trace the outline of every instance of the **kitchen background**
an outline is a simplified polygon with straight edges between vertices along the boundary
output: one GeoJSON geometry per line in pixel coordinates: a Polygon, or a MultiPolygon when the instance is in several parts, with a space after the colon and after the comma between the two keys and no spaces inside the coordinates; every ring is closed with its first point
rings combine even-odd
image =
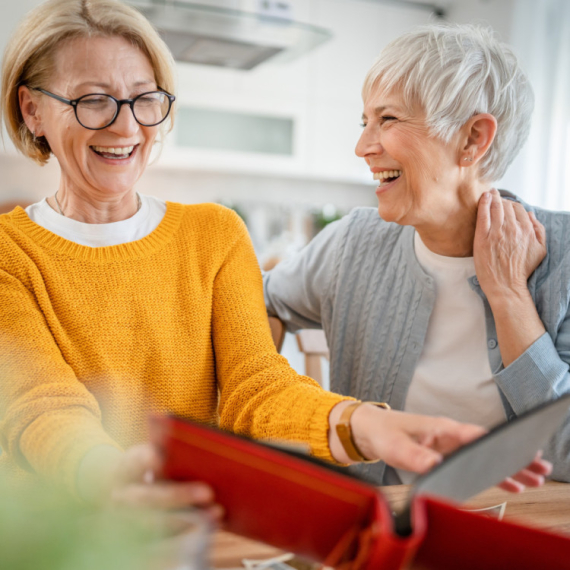
{"type": "MultiPolygon", "coordinates": [[[[570,209],[570,2],[564,0],[456,0],[426,1],[382,0],[205,0],[189,2],[178,0],[129,0],[169,34],[167,41],[178,54],[178,117],[174,128],[138,185],[139,192],[185,203],[217,201],[234,208],[246,221],[262,266],[267,267],[298,250],[327,223],[348,212],[354,206],[375,206],[374,184],[364,162],[354,155],[362,109],[360,90],[365,73],[383,47],[406,30],[437,18],[460,23],[481,23],[493,26],[500,38],[514,46],[530,76],[536,93],[536,108],[530,140],[498,186],[513,191],[529,202],[553,209],[570,209]]],[[[42,168],[17,155],[5,135],[0,149],[0,205],[10,203],[29,204],[55,192],[58,184],[58,167],[53,162],[42,168]]],[[[0,51],[23,15],[42,0],[0,0],[0,51]]],[[[289,334],[283,352],[297,370],[304,372],[304,362],[289,334]]]]}

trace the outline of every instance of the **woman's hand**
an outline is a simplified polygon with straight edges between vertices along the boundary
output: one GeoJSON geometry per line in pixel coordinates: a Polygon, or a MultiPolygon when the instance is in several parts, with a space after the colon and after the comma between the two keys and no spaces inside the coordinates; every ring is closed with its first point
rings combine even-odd
{"type": "Polygon", "coordinates": [[[159,477],[162,469],[162,460],[156,448],[150,444],[141,444],[129,448],[123,453],[109,446],[99,446],[90,451],[81,464],[78,476],[78,488],[81,495],[91,502],[156,512],[158,522],[167,534],[180,534],[195,523],[195,516],[184,517],[185,513],[198,509],[213,523],[219,523],[223,516],[223,508],[215,503],[212,489],[203,483],[197,482],[183,482],[161,481],[159,477]]]}
{"type": "Polygon", "coordinates": [[[538,452],[532,463],[518,473],[508,478],[499,485],[501,489],[511,492],[522,492],[527,487],[539,487],[544,483],[545,479],[552,471],[552,464],[541,458],[542,452],[538,452]]]}
{"type": "Polygon", "coordinates": [[[546,255],[546,240],[545,229],[532,212],[527,212],[521,204],[508,200],[503,200],[496,189],[483,194],[479,202],[474,244],[474,259],[477,278],[490,303],[495,299],[501,299],[507,295],[528,295],[527,280],[546,255]]]}
{"type": "Polygon", "coordinates": [[[527,286],[527,280],[546,255],[546,236],[544,228],[532,213],[526,212],[522,205],[508,200],[502,200],[495,189],[480,197],[474,243],[474,259],[477,278],[491,308],[495,322],[498,343],[504,367],[507,367],[524,353],[545,331],[527,286]]]}
{"type": "Polygon", "coordinates": [[[223,510],[221,506],[214,503],[214,494],[212,489],[204,483],[196,482],[184,482],[162,481],[158,479],[162,469],[161,457],[155,447],[150,444],[141,444],[127,449],[116,468],[110,497],[113,504],[134,507],[143,507],[166,511],[172,511],[198,508],[203,512],[214,522],[220,521],[223,515],[223,510]]]}
{"type": "MultiPolygon", "coordinates": [[[[354,411],[351,420],[352,434],[357,446],[364,455],[371,459],[381,459],[393,467],[419,473],[425,473],[441,462],[445,456],[471,441],[480,437],[486,433],[485,429],[475,425],[461,423],[447,418],[426,416],[391,410],[384,410],[370,404],[364,404],[354,411]]],[[[524,469],[501,483],[500,487],[511,492],[521,492],[526,486],[535,487],[544,484],[544,477],[551,472],[552,465],[537,455],[533,462],[524,469]]],[[[331,438],[331,450],[336,460],[345,463],[350,462],[339,440],[331,438]]],[[[334,406],[330,416],[331,435],[344,407],[353,402],[345,401],[334,406]]]]}
{"type": "Polygon", "coordinates": [[[424,474],[442,461],[444,456],[471,441],[485,434],[485,430],[479,426],[461,423],[447,418],[425,416],[393,410],[384,410],[370,404],[363,404],[352,414],[351,422],[353,437],[357,446],[365,456],[372,459],[379,458],[393,467],[424,474]]]}

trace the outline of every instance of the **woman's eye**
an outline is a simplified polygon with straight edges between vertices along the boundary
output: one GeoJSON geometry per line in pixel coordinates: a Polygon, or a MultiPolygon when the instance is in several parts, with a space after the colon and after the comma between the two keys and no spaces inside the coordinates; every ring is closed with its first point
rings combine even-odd
{"type": "Polygon", "coordinates": [[[360,126],[361,128],[365,128],[367,125],[366,123],[362,122],[361,121],[360,126]]]}
{"type": "Polygon", "coordinates": [[[389,121],[392,121],[397,120],[396,117],[390,116],[381,116],[380,118],[382,123],[389,121]]]}

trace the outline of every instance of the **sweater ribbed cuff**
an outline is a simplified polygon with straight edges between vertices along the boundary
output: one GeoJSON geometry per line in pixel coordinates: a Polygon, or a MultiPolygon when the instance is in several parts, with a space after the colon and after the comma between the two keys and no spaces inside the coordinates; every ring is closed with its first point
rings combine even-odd
{"type": "Polygon", "coordinates": [[[326,392],[324,394],[320,394],[319,399],[311,420],[309,430],[309,439],[311,446],[311,452],[316,457],[334,463],[339,464],[332,455],[329,444],[329,418],[332,408],[339,403],[346,400],[354,400],[354,398],[347,397],[332,393],[326,392]]]}
{"type": "Polygon", "coordinates": [[[120,446],[105,432],[96,420],[79,419],[71,414],[60,414],[56,415],[45,415],[39,418],[28,427],[22,436],[20,446],[22,454],[27,458],[30,465],[34,470],[46,477],[58,487],[63,488],[76,498],[80,498],[77,492],[77,472],[80,464],[86,454],[93,448],[100,445],[109,445],[121,450],[120,446]]]}

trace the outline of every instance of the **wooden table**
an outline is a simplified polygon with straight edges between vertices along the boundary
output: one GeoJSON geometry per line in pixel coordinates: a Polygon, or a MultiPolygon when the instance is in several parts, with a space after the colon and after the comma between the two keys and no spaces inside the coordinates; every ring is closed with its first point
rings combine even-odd
{"type": "MultiPolygon", "coordinates": [[[[465,504],[466,508],[481,508],[507,502],[504,520],[517,521],[529,526],[533,526],[554,532],[570,534],[570,484],[555,482],[547,482],[542,488],[528,489],[523,494],[513,494],[494,488],[480,494],[465,504]]],[[[277,549],[224,532],[220,532],[215,535],[211,562],[215,568],[236,568],[242,566],[241,562],[242,558],[264,559],[281,554],[277,549]]],[[[410,486],[399,485],[398,486],[382,487],[381,491],[395,510],[404,504],[410,486]]]]}

